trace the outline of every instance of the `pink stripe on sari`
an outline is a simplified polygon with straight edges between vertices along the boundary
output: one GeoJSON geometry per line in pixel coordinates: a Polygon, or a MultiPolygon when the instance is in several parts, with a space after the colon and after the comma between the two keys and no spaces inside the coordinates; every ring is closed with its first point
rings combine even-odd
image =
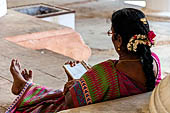
{"type": "Polygon", "coordinates": [[[158,73],[157,74],[155,86],[157,86],[160,82],[162,80],[161,75],[161,66],[160,61],[158,57],[155,53],[152,52],[152,56],[156,62],[157,63],[158,73]]]}

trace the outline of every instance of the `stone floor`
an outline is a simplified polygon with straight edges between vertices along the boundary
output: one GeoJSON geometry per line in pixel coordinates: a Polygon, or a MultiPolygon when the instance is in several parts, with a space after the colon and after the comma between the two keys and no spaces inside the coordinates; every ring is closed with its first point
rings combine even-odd
{"type": "MultiPolygon", "coordinates": [[[[41,21],[42,24],[35,23],[38,19],[34,18],[26,23],[17,23],[11,26],[10,21],[7,23],[3,23],[2,19],[6,18],[5,16],[2,18],[0,18],[0,52],[0,89],[0,113],[3,113],[15,97],[15,96],[11,94],[10,90],[12,83],[12,78],[9,72],[9,68],[10,62],[12,58],[17,58],[21,63],[23,68],[33,69],[34,78],[34,82],[43,85],[53,88],[62,88],[67,79],[62,67],[65,61],[70,60],[70,58],[64,56],[47,50],[34,50],[26,48],[20,46],[5,40],[4,38],[9,36],[13,36],[21,34],[25,34],[29,33],[45,31],[53,29],[61,29],[63,26],[51,24],[47,22],[41,21]],[[8,27],[11,32],[7,34],[3,26],[8,27]]],[[[47,3],[67,7],[76,10],[76,31],[81,34],[85,42],[92,50],[92,55],[87,62],[92,65],[109,58],[117,58],[117,55],[112,47],[111,39],[105,34],[110,28],[110,16],[115,9],[120,9],[119,4],[117,0],[114,1],[108,0],[50,0],[8,0],[8,8],[27,4],[42,3],[47,3]]],[[[159,55],[161,61],[162,71],[164,76],[169,73],[170,61],[170,37],[170,26],[169,19],[164,19],[156,17],[151,16],[149,21],[152,30],[154,30],[157,35],[157,46],[153,47],[153,51],[159,55]]],[[[126,113],[126,111],[122,111],[120,108],[114,110],[118,112],[115,113],[126,113]]],[[[140,8],[135,6],[124,5],[120,7],[131,7],[140,8]]],[[[14,15],[11,15],[11,19],[15,17],[15,16],[12,10],[8,10],[14,15]]],[[[122,103],[119,101],[117,101],[121,107],[122,103]]],[[[15,18],[22,19],[22,16],[15,18]]],[[[87,113],[87,111],[82,111],[82,113],[87,113]]],[[[105,113],[106,112],[101,110],[101,113],[105,113]]],[[[145,98],[148,94],[142,96],[145,98]]],[[[143,10],[147,13],[149,11],[143,10]]],[[[117,108],[115,103],[114,107],[117,108]]],[[[143,113],[138,109],[139,110],[139,113],[143,113]]],[[[141,98],[140,96],[135,98],[141,98]]],[[[94,108],[90,108],[91,111],[94,108]]],[[[72,113],[76,113],[73,110],[72,113]]],[[[135,111],[130,112],[135,113],[135,111]]],[[[75,110],[78,113],[80,112],[75,110]]],[[[114,109],[110,109],[113,111],[114,109]]]]}

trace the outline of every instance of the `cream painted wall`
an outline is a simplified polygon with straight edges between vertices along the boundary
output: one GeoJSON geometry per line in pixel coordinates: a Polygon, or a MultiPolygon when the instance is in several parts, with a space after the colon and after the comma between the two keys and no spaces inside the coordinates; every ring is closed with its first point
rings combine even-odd
{"type": "Polygon", "coordinates": [[[69,13],[67,14],[63,14],[49,17],[41,18],[43,20],[55,23],[63,25],[69,27],[73,29],[75,29],[75,13],[69,13]]]}
{"type": "Polygon", "coordinates": [[[0,0],[0,17],[4,16],[7,12],[7,5],[6,0],[0,0]]]}
{"type": "Polygon", "coordinates": [[[170,11],[170,0],[146,0],[146,8],[148,9],[162,11],[170,11]]]}

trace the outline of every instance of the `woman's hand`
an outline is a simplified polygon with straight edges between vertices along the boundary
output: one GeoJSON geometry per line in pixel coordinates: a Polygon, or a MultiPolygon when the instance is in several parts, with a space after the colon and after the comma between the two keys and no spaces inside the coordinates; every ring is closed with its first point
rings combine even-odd
{"type": "Polygon", "coordinates": [[[73,108],[74,107],[74,103],[72,99],[72,96],[69,91],[68,91],[65,96],[65,102],[66,106],[70,107],[68,108],[73,108]]]}
{"type": "Polygon", "coordinates": [[[74,106],[71,94],[70,93],[69,89],[75,84],[76,80],[74,79],[75,80],[71,80],[69,81],[65,84],[63,93],[65,97],[65,101],[67,106],[69,106],[69,108],[75,107],[74,106]]]}
{"type": "Polygon", "coordinates": [[[65,63],[65,65],[69,64],[72,68],[73,67],[77,64],[81,62],[79,61],[69,61],[65,63]]]}
{"type": "MultiPolygon", "coordinates": [[[[64,64],[66,65],[70,65],[72,67],[77,66],[75,65],[81,62],[79,61],[69,61],[64,64]]],[[[68,81],[74,80],[73,79],[65,69],[66,75],[67,73],[68,81]]]]}
{"type": "Polygon", "coordinates": [[[74,80],[71,80],[69,81],[65,84],[63,94],[66,95],[66,94],[69,90],[74,84],[76,82],[75,78],[74,80]]]}

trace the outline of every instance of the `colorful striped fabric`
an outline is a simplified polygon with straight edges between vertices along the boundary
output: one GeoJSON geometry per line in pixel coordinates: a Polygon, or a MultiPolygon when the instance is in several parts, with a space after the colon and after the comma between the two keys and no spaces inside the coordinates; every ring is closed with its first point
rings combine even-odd
{"type": "MultiPolygon", "coordinates": [[[[75,83],[69,90],[74,104],[74,107],[77,107],[104,101],[122,97],[141,93],[146,92],[146,88],[140,85],[130,78],[125,74],[120,72],[116,69],[115,65],[117,61],[115,60],[109,60],[104,62],[103,62],[94,66],[90,69],[78,80],[75,83]]],[[[24,88],[14,102],[8,109],[6,112],[7,113],[51,113],[67,109],[70,108],[65,105],[65,98],[62,91],[60,90],[49,89],[49,88],[31,83],[27,83],[24,88]]]]}
{"type": "Polygon", "coordinates": [[[46,87],[38,85],[31,83],[27,83],[29,87],[27,87],[27,89],[24,93],[23,95],[20,95],[16,98],[19,98],[19,100],[16,100],[14,104],[13,102],[13,106],[10,106],[10,109],[7,110],[6,113],[53,113],[62,110],[67,109],[67,108],[64,103],[65,103],[65,99],[61,90],[56,90],[50,89],[46,87]]]}
{"type": "Polygon", "coordinates": [[[138,94],[145,92],[146,92],[146,88],[145,88],[137,83],[126,75],[122,73],[120,73],[115,67],[115,63],[118,61],[109,60],[104,62],[103,62],[94,66],[83,75],[81,79],[76,82],[72,88],[70,88],[70,92],[72,96],[72,99],[74,103],[74,106],[77,107],[89,104],[94,103],[100,102],[113,99],[131,95],[138,94]]]}
{"type": "Polygon", "coordinates": [[[157,86],[160,82],[162,80],[161,75],[161,66],[159,58],[156,54],[152,52],[152,56],[156,62],[157,66],[158,70],[157,68],[158,72],[157,73],[155,85],[157,86]]]}

